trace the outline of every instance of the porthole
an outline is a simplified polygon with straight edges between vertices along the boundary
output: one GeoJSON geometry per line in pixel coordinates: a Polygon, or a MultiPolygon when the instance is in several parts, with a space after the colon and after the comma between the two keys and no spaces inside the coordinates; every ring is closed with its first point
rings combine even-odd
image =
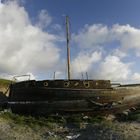
{"type": "Polygon", "coordinates": [[[85,88],[89,88],[90,87],[90,83],[88,82],[83,82],[85,88]]]}
{"type": "Polygon", "coordinates": [[[68,82],[64,82],[64,87],[69,87],[70,83],[71,82],[66,81],[68,82]]]}
{"type": "Polygon", "coordinates": [[[48,82],[44,82],[44,86],[48,87],[46,86],[48,86],[48,82]]]}

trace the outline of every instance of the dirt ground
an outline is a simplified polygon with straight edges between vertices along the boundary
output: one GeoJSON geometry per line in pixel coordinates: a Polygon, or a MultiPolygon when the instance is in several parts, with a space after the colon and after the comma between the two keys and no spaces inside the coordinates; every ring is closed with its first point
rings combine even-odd
{"type": "Polygon", "coordinates": [[[45,124],[41,125],[37,125],[39,124],[32,122],[26,118],[26,119],[22,120],[22,117],[17,117],[15,116],[11,118],[5,117],[2,112],[0,115],[0,140],[140,140],[140,120],[139,116],[138,118],[134,120],[129,120],[128,117],[126,121],[125,118],[124,118],[112,120],[106,120],[99,122],[88,123],[85,121],[86,122],[76,123],[63,123],[49,122],[41,121],[45,124]],[[17,120],[19,121],[15,121],[15,119],[17,120]]]}

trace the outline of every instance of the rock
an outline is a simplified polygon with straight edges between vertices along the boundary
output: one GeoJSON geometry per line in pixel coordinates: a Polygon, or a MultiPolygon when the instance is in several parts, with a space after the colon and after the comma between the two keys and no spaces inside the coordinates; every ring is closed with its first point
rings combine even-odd
{"type": "Polygon", "coordinates": [[[71,139],[75,139],[79,137],[81,135],[79,134],[75,134],[77,135],[66,136],[66,138],[71,139]]]}
{"type": "Polygon", "coordinates": [[[115,115],[110,114],[106,116],[105,119],[109,121],[112,121],[116,119],[115,115]]]}

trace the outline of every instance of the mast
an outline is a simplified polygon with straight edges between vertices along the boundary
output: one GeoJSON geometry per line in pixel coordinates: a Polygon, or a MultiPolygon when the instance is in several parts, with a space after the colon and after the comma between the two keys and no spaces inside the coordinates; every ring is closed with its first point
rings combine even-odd
{"type": "Polygon", "coordinates": [[[69,43],[70,39],[69,26],[69,18],[70,17],[66,16],[66,35],[67,39],[66,37],[67,43],[67,77],[69,81],[71,79],[70,66],[70,48],[69,43]]]}

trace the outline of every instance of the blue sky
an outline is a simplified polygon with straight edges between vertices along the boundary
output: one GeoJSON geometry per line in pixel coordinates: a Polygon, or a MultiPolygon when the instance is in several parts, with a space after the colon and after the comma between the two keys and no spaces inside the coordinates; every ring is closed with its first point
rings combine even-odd
{"type": "Polygon", "coordinates": [[[65,15],[69,15],[70,19],[71,43],[71,65],[73,78],[81,78],[82,72],[84,76],[87,71],[90,78],[99,79],[111,79],[109,80],[125,83],[140,83],[140,68],[139,64],[140,54],[140,43],[139,39],[140,35],[140,0],[12,0],[2,0],[0,7],[0,50],[1,48],[0,57],[0,77],[4,77],[8,78],[14,75],[27,74],[31,74],[32,78],[41,79],[52,78],[55,71],[56,73],[56,78],[66,78],[66,58],[65,25],[65,15]]]}
{"type": "Polygon", "coordinates": [[[118,23],[121,24],[129,24],[136,27],[140,27],[140,13],[139,15],[140,9],[140,1],[138,0],[89,0],[29,0],[25,2],[25,7],[31,16],[36,16],[38,12],[42,9],[47,9],[48,11],[53,17],[56,22],[62,23],[61,18],[62,15],[67,14],[70,16],[74,30],[77,30],[86,24],[100,23],[110,25],[118,23]]]}

